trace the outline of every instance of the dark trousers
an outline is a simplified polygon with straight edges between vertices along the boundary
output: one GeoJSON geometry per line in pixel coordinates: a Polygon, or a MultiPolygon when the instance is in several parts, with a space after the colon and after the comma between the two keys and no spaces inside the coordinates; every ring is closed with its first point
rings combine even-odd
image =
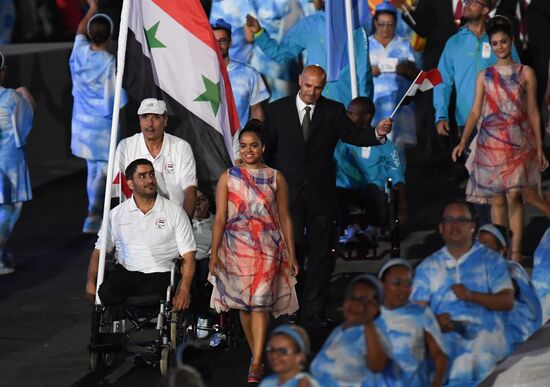
{"type": "Polygon", "coordinates": [[[337,188],[337,220],[338,224],[342,230],[349,225],[355,223],[365,228],[369,225],[378,226],[382,227],[387,225],[386,216],[386,212],[385,193],[372,183],[365,186],[357,190],[353,190],[341,188],[337,188]],[[357,217],[351,216],[349,208],[353,205],[365,210],[365,215],[357,217]]]}
{"type": "Polygon", "coordinates": [[[301,318],[306,321],[323,315],[325,303],[328,296],[328,287],[330,278],[334,265],[333,259],[330,254],[333,223],[333,214],[319,214],[308,207],[308,199],[302,192],[290,208],[290,212],[293,224],[296,252],[296,256],[301,269],[301,273],[298,278],[297,291],[299,299],[301,318]]]}
{"type": "Polygon", "coordinates": [[[107,273],[105,279],[99,288],[98,293],[102,303],[110,309],[114,320],[122,319],[124,316],[124,303],[127,298],[143,296],[154,294],[159,294],[159,299],[164,298],[166,290],[170,282],[170,272],[151,273],[147,274],[140,272],[128,271],[121,265],[117,264],[113,270],[107,273]]]}

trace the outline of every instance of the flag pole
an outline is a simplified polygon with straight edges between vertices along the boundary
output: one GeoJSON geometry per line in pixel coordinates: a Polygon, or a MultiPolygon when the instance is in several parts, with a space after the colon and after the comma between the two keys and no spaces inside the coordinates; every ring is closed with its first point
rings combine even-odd
{"type": "Polygon", "coordinates": [[[353,22],[352,7],[351,0],[345,0],[346,21],[347,35],[347,40],[349,63],[350,69],[351,91],[352,99],[355,99],[358,95],[358,91],[356,69],[355,52],[354,48],[353,29],[353,22]]]}
{"type": "Polygon", "coordinates": [[[125,62],[126,47],[128,30],[128,22],[130,10],[130,4],[131,0],[124,0],[121,13],[121,18],[119,31],[117,57],[117,66],[115,90],[111,128],[107,173],[102,224],[100,232],[100,253],[98,267],[95,304],[100,306],[101,302],[97,291],[102,283],[104,278],[106,251],[107,241],[106,237],[109,225],[109,217],[113,176],[114,159],[117,142],[118,127],[120,112],[120,103],[125,62]]]}
{"type": "Polygon", "coordinates": [[[417,75],[416,77],[407,90],[396,107],[395,108],[389,118],[392,119],[396,113],[399,107],[400,107],[404,100],[407,96],[409,92],[415,84],[418,79],[422,73],[422,69],[417,75]]]}

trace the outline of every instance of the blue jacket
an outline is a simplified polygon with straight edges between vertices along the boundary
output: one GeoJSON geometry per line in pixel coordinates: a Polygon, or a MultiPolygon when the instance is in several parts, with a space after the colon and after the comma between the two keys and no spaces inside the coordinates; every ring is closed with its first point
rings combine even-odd
{"type": "MultiPolygon", "coordinates": [[[[305,65],[316,64],[326,69],[327,65],[327,53],[325,37],[326,24],[324,11],[319,11],[314,14],[304,18],[291,28],[280,43],[270,37],[268,33],[264,30],[256,36],[255,41],[267,56],[280,64],[296,58],[301,52],[305,50],[305,65]]],[[[368,51],[368,40],[364,28],[357,28],[354,32],[355,52],[358,80],[358,95],[372,98],[374,89],[368,51]]],[[[349,64],[342,69],[339,80],[327,83],[323,93],[325,97],[338,101],[347,106],[351,99],[349,64]]]]}
{"type": "MultiPolygon", "coordinates": [[[[490,46],[487,34],[483,35],[480,39],[464,25],[456,34],[450,37],[446,44],[438,65],[443,81],[434,88],[433,100],[435,111],[435,123],[443,119],[449,121],[448,108],[453,85],[455,86],[457,92],[455,117],[458,126],[464,126],[474,101],[475,93],[475,83],[477,75],[480,71],[496,63],[497,59],[490,46]]],[[[512,57],[516,62],[520,62],[517,50],[513,46],[512,57]]]]}

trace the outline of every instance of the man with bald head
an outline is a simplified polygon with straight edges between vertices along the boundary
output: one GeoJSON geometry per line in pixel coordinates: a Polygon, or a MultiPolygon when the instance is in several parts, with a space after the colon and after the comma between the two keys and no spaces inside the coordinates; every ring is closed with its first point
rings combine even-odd
{"type": "Polygon", "coordinates": [[[306,66],[299,78],[300,89],[298,93],[270,103],[266,109],[266,147],[265,158],[268,164],[282,172],[287,180],[289,189],[289,204],[294,230],[297,259],[304,270],[298,282],[302,321],[315,323],[322,322],[329,278],[333,265],[329,255],[332,225],[336,204],[335,168],[333,154],[338,139],[351,144],[361,146],[380,145],[391,130],[391,120],[381,121],[376,128],[363,129],[355,126],[347,116],[344,106],[340,103],[321,96],[326,83],[326,73],[322,67],[314,65],[306,66]]]}

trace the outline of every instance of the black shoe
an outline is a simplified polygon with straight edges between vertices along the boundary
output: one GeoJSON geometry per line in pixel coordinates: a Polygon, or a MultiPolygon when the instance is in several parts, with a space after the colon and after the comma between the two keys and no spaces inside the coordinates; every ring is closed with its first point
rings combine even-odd
{"type": "Polygon", "coordinates": [[[290,315],[289,315],[287,319],[287,323],[290,324],[298,324],[300,320],[299,317],[298,313],[294,313],[290,315]]]}

